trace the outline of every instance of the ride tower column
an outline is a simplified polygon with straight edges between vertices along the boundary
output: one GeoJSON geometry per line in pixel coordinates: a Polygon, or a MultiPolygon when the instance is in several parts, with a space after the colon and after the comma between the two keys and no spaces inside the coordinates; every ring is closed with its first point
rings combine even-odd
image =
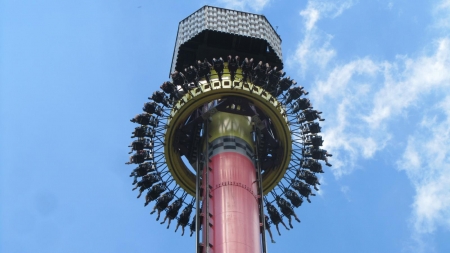
{"type": "Polygon", "coordinates": [[[154,205],[150,215],[158,211],[157,222],[162,211],[166,213],[161,225],[168,219],[168,229],[172,220],[177,220],[176,232],[189,227],[191,237],[195,231],[195,253],[267,253],[265,232],[267,228],[272,244],[273,240],[270,224],[274,224],[280,236],[279,223],[287,230],[293,229],[292,218],[300,222],[294,210],[307,200],[311,204],[309,196],[315,196],[310,187],[318,191],[319,180],[317,173],[323,173],[321,160],[329,167],[328,159],[331,155],[322,146],[321,126],[314,120],[322,121],[321,112],[313,109],[310,100],[301,96],[309,94],[283,71],[281,39],[265,17],[261,15],[209,6],[205,6],[179,22],[170,74],[172,81],[166,81],[160,86],[161,90],[155,91],[143,108],[144,112],[135,116],[130,122],[141,124],[132,132],[134,140],[130,146],[134,152],[126,164],[139,164],[130,175],[135,177],[134,184],[140,187],[138,199],[145,190],[146,206],[154,200],[154,205]],[[290,229],[283,223],[283,218],[288,218],[290,229]]]}
{"type": "Polygon", "coordinates": [[[204,151],[209,158],[208,167],[203,170],[210,174],[203,177],[205,187],[209,187],[208,193],[204,199],[204,219],[203,224],[209,224],[204,226],[203,241],[210,247],[204,247],[205,253],[224,253],[228,252],[243,253],[261,253],[260,238],[260,217],[257,192],[258,187],[254,160],[254,150],[252,138],[252,123],[250,117],[226,112],[216,112],[206,121],[207,127],[208,145],[204,151]]]}

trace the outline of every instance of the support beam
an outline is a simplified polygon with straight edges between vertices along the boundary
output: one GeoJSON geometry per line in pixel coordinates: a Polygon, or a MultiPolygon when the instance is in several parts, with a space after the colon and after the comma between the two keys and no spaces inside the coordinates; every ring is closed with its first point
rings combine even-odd
{"type": "Polygon", "coordinates": [[[213,246],[203,253],[261,253],[260,236],[260,230],[257,180],[255,166],[253,162],[253,154],[254,150],[251,135],[252,127],[249,117],[229,113],[219,112],[213,115],[208,127],[208,133],[210,138],[208,150],[209,162],[209,169],[204,167],[205,172],[211,174],[207,177],[211,187],[211,198],[208,194],[203,198],[208,198],[209,206],[207,213],[211,214],[208,218],[210,224],[204,224],[204,234],[209,234],[209,243],[213,246]]]}

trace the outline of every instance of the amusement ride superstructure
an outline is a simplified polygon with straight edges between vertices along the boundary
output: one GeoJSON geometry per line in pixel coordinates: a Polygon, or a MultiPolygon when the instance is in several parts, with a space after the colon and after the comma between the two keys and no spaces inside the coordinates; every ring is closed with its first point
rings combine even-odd
{"type": "Polygon", "coordinates": [[[139,189],[139,196],[146,191],[146,205],[154,201],[153,213],[166,212],[163,222],[177,220],[176,232],[180,227],[183,235],[186,226],[190,226],[191,234],[196,233],[196,253],[246,253],[267,252],[265,230],[269,231],[271,239],[270,224],[275,224],[277,231],[280,223],[289,230],[282,218],[287,218],[292,229],[291,217],[300,222],[294,211],[305,199],[310,202],[309,196],[314,196],[311,186],[317,191],[320,184],[316,174],[323,173],[321,159],[329,166],[327,151],[320,148],[323,142],[318,121],[323,121],[319,111],[313,110],[310,100],[304,97],[308,93],[282,71],[281,39],[264,16],[209,6],[205,6],[180,22],[170,72],[172,80],[164,82],[159,91],[155,91],[143,108],[144,112],[135,116],[131,121],[140,124],[133,132],[129,164],[138,164],[130,176],[134,176],[135,189],[139,189]]]}

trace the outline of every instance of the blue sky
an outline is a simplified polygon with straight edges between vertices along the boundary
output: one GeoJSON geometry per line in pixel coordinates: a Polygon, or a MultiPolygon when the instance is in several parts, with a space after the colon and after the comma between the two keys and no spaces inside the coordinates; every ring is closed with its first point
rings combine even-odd
{"type": "Polygon", "coordinates": [[[321,110],[326,121],[322,123],[325,148],[333,154],[332,165],[321,178],[320,194],[295,211],[303,222],[290,231],[281,230],[282,236],[275,236],[276,244],[268,244],[270,252],[450,252],[450,0],[430,1],[314,1],[253,0],[183,1],[12,1],[2,0],[0,4],[0,252],[194,252],[194,239],[174,232],[157,223],[131,189],[130,166],[125,165],[133,124],[128,120],[139,112],[143,104],[168,76],[179,21],[206,4],[258,13],[266,16],[281,36],[285,71],[305,87],[315,108],[321,110]]]}

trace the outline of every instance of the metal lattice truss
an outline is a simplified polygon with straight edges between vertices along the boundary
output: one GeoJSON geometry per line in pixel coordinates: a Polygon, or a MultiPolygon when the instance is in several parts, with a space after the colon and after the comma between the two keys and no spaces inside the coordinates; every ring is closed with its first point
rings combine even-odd
{"type": "MultiPolygon", "coordinates": [[[[282,218],[286,216],[292,229],[291,216],[300,222],[294,210],[306,201],[311,202],[310,197],[315,196],[314,191],[318,191],[319,180],[317,174],[323,173],[322,162],[329,166],[327,158],[332,155],[321,149],[323,141],[320,135],[321,130],[318,121],[322,121],[321,112],[314,110],[305,90],[281,71],[270,67],[265,70],[265,75],[251,69],[246,72],[240,68],[231,74],[225,62],[222,74],[213,70],[204,77],[197,75],[193,81],[184,77],[189,74],[173,75],[173,81],[164,82],[159,91],[155,91],[143,108],[144,112],[135,116],[131,121],[138,124],[132,134],[133,141],[130,146],[132,155],[127,163],[138,165],[132,172],[134,189],[139,190],[138,198],[145,193],[145,206],[154,201],[152,213],[158,212],[157,221],[162,211],[166,213],[163,223],[168,220],[168,229],[172,220],[177,219],[177,229],[181,227],[184,235],[184,228],[189,224],[192,234],[196,229],[196,212],[202,199],[195,190],[202,174],[196,172],[202,167],[207,155],[202,153],[201,140],[205,138],[203,128],[205,119],[217,111],[240,114],[250,117],[255,126],[253,131],[255,152],[254,159],[260,174],[261,204],[261,219],[264,223],[263,205],[266,209],[271,223],[276,224],[277,231],[280,222],[288,229],[282,218]]],[[[224,11],[210,7],[199,10],[199,12],[224,11]]],[[[195,13],[181,23],[187,25],[189,19],[198,18],[195,13]]]]}

